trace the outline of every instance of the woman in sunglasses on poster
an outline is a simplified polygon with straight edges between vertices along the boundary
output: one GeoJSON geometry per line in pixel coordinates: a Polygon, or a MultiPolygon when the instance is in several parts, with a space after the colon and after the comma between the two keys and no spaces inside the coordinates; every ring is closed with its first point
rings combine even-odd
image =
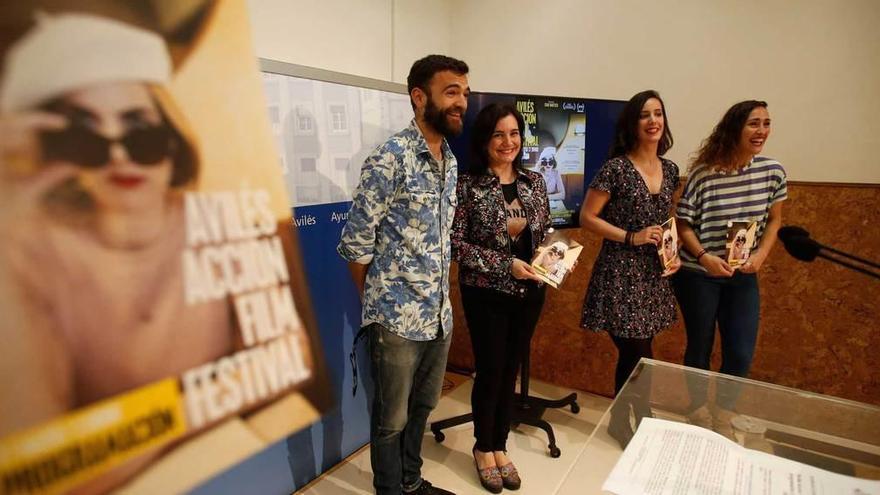
{"type": "Polygon", "coordinates": [[[175,374],[230,353],[234,345],[231,310],[226,300],[187,305],[184,293],[181,253],[186,245],[183,191],[193,185],[199,174],[199,157],[194,138],[166,87],[171,75],[171,62],[161,36],[116,21],[88,15],[67,14],[43,19],[7,52],[0,88],[0,155],[3,214],[0,223],[7,240],[1,257],[9,282],[2,289],[14,302],[7,306],[18,310],[17,325],[5,325],[3,342],[16,342],[0,351],[0,360],[30,386],[16,396],[14,411],[1,411],[0,436],[52,418],[69,411],[175,374]]]}
{"type": "Polygon", "coordinates": [[[565,196],[565,188],[563,179],[557,167],[556,153],[557,149],[551,145],[543,149],[539,157],[539,170],[547,186],[549,200],[551,211],[558,211],[566,209],[564,202],[565,196]]]}
{"type": "Polygon", "coordinates": [[[736,232],[733,240],[733,244],[731,256],[731,259],[743,263],[747,262],[750,250],[746,245],[747,235],[747,229],[741,229],[736,232]]]}

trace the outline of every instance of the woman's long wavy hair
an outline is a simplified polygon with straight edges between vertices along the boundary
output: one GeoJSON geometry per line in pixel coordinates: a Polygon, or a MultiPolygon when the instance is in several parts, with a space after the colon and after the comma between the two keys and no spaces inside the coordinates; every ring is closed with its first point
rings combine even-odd
{"type": "Polygon", "coordinates": [[[740,155],[738,151],[743,129],[750,114],[757,107],[767,108],[767,102],[758,100],[747,100],[737,103],[729,108],[708,138],[703,141],[701,146],[693,158],[690,166],[691,170],[702,165],[724,169],[732,169],[741,164],[736,163],[740,155]]]}

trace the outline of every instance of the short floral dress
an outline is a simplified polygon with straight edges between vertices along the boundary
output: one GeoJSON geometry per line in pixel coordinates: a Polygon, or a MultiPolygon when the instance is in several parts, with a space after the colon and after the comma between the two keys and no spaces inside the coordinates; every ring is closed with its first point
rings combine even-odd
{"type": "MultiPolygon", "coordinates": [[[[651,338],[677,320],[675,301],[668,278],[661,277],[663,270],[656,246],[649,244],[638,246],[628,246],[622,243],[604,239],[594,267],[583,306],[581,326],[596,331],[604,330],[618,338],[651,338]]],[[[642,177],[628,158],[621,156],[606,161],[589,187],[608,192],[611,197],[599,216],[609,223],[628,231],[636,232],[650,225],[659,225],[669,219],[673,195],[679,184],[679,168],[672,161],[661,158],[663,177],[660,194],[652,195],[642,177]]]]}

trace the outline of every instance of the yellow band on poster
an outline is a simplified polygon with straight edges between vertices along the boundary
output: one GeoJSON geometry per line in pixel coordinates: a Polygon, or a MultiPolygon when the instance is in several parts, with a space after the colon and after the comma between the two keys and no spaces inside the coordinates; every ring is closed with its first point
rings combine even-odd
{"type": "Polygon", "coordinates": [[[0,494],[61,493],[135,456],[183,435],[186,429],[183,406],[177,380],[170,378],[91,405],[39,426],[8,436],[0,441],[0,494]]]}

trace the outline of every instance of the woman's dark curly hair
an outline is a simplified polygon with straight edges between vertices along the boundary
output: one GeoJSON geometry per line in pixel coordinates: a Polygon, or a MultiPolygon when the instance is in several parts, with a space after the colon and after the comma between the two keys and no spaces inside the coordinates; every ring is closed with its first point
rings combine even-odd
{"type": "Polygon", "coordinates": [[[691,168],[703,165],[715,167],[728,168],[735,166],[738,156],[738,149],[743,129],[752,111],[759,107],[767,108],[767,102],[756,100],[748,100],[737,103],[729,108],[711,134],[702,144],[692,161],[691,168]]]}

